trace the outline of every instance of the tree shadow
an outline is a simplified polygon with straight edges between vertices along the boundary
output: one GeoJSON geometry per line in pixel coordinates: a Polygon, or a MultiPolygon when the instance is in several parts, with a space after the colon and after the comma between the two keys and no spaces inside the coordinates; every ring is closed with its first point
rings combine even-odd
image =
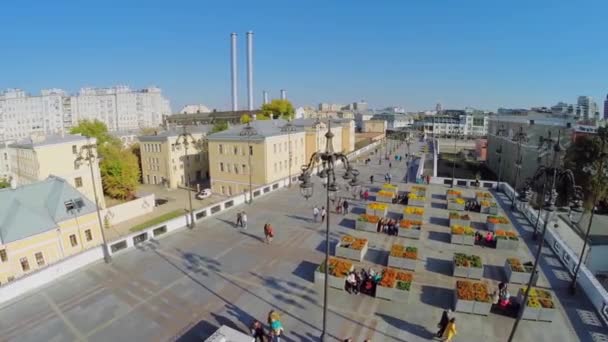
{"type": "Polygon", "coordinates": [[[348,228],[355,229],[355,220],[353,219],[343,218],[339,223],[338,225],[344,227],[348,228]]]}
{"type": "Polygon", "coordinates": [[[436,241],[450,243],[451,239],[451,237],[450,233],[445,232],[429,231],[429,235],[428,236],[429,240],[434,240],[436,241]]]}
{"type": "Polygon", "coordinates": [[[431,272],[445,275],[450,276],[452,275],[452,261],[450,260],[440,259],[431,257],[427,257],[425,265],[425,269],[431,272]]]}
{"type": "Polygon", "coordinates": [[[445,226],[449,227],[449,220],[448,218],[430,217],[429,223],[437,225],[445,226]]]}
{"type": "Polygon", "coordinates": [[[483,276],[484,278],[494,280],[500,282],[505,281],[506,283],[506,277],[504,274],[504,267],[495,265],[490,265],[486,264],[484,265],[483,276]]]}
{"type": "Polygon", "coordinates": [[[432,340],[435,334],[426,328],[418,324],[414,324],[395,317],[379,313],[375,314],[380,317],[388,324],[398,329],[406,331],[410,333],[426,340],[432,340]]]}
{"type": "Polygon", "coordinates": [[[431,205],[432,208],[439,209],[447,209],[447,204],[444,203],[432,202],[431,205]]]}
{"type": "Polygon", "coordinates": [[[429,305],[443,309],[449,308],[453,308],[453,291],[455,290],[444,288],[427,285],[422,285],[421,290],[420,300],[424,303],[429,305]]]}

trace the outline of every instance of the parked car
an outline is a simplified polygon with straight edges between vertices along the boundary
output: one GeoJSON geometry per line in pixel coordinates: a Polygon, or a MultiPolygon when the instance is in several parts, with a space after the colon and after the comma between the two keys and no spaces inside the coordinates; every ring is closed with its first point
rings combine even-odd
{"type": "Polygon", "coordinates": [[[211,189],[207,189],[209,188],[201,190],[199,193],[197,193],[195,197],[200,200],[207,198],[212,195],[211,189]]]}

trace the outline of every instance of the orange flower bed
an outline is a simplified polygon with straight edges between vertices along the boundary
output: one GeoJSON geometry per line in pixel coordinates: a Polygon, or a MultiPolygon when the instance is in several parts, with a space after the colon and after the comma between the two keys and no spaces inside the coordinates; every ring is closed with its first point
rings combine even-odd
{"type": "Polygon", "coordinates": [[[390,255],[394,257],[402,258],[406,258],[416,260],[417,258],[417,249],[416,247],[400,245],[401,244],[394,244],[391,246],[391,250],[390,255]]]}
{"type": "Polygon", "coordinates": [[[359,220],[362,221],[372,223],[378,223],[380,219],[380,217],[376,215],[362,214],[359,220]]]}
{"type": "Polygon", "coordinates": [[[417,221],[409,220],[404,219],[399,222],[399,227],[402,228],[406,229],[410,229],[413,227],[421,227],[422,223],[421,221],[417,221]]]}
{"type": "Polygon", "coordinates": [[[460,191],[456,190],[449,189],[451,190],[447,190],[447,195],[451,195],[460,196],[463,194],[460,191]]]}
{"type": "Polygon", "coordinates": [[[497,224],[508,224],[509,222],[505,217],[501,216],[489,216],[487,217],[487,221],[488,223],[497,224]]]}
{"type": "Polygon", "coordinates": [[[393,198],[395,194],[396,193],[384,190],[380,190],[382,191],[378,191],[377,195],[383,197],[389,197],[393,198]]]}
{"type": "Polygon", "coordinates": [[[496,236],[509,237],[517,237],[517,234],[513,231],[506,231],[501,229],[497,229],[495,234],[496,236]]]}
{"type": "Polygon", "coordinates": [[[381,281],[377,284],[380,286],[385,287],[392,288],[395,286],[397,273],[395,269],[385,268],[383,271],[381,281]]]}
{"type": "Polygon", "coordinates": [[[398,272],[397,275],[396,280],[400,281],[409,282],[413,281],[413,275],[412,273],[404,272],[398,272]]]}
{"type": "Polygon", "coordinates": [[[347,235],[346,235],[342,237],[341,242],[341,246],[347,248],[353,249],[356,250],[360,250],[364,247],[368,240],[364,238],[358,238],[347,235]]]}
{"type": "Polygon", "coordinates": [[[463,300],[485,302],[489,302],[490,298],[487,287],[487,284],[482,282],[474,282],[459,280],[456,284],[457,297],[463,300]]]}
{"type": "Polygon", "coordinates": [[[336,277],[343,278],[350,272],[353,267],[352,263],[348,261],[341,259],[334,258],[330,258],[329,261],[329,274],[336,277]]]}

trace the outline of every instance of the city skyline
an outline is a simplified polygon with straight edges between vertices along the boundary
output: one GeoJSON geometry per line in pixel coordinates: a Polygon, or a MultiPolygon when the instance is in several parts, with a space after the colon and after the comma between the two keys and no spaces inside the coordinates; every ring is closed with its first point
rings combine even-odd
{"type": "Polygon", "coordinates": [[[273,98],[278,98],[282,88],[296,105],[315,105],[320,102],[347,103],[365,99],[372,107],[396,105],[412,110],[433,109],[438,101],[446,108],[474,107],[493,110],[499,107],[551,106],[559,101],[573,102],[578,95],[590,95],[600,104],[608,91],[608,72],[600,63],[608,58],[608,49],[601,45],[601,14],[608,5],[592,1],[586,16],[571,16],[567,26],[560,23],[561,18],[580,9],[574,4],[543,1],[533,3],[493,4],[491,8],[478,1],[457,7],[426,4],[407,4],[387,3],[382,6],[367,6],[363,3],[351,3],[348,7],[323,3],[292,4],[287,9],[278,2],[199,5],[192,3],[140,7],[110,2],[80,9],[64,3],[44,4],[26,8],[19,4],[8,4],[0,17],[2,24],[11,34],[3,49],[0,88],[21,88],[34,95],[44,88],[63,88],[71,93],[88,86],[103,87],[125,84],[135,88],[157,85],[171,102],[174,113],[186,104],[202,103],[211,108],[230,109],[230,32],[238,33],[239,109],[246,109],[246,91],[245,32],[255,31],[254,62],[254,104],[259,107],[264,89],[273,98]]]}

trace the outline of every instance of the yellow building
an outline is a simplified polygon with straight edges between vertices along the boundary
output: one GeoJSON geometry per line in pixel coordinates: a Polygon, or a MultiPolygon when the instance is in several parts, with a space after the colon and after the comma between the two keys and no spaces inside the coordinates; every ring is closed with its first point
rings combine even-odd
{"type": "Polygon", "coordinates": [[[387,121],[383,120],[365,120],[367,121],[363,121],[363,130],[362,128],[363,133],[385,133],[387,129],[388,125],[387,126],[387,121]]]}
{"type": "MultiPolygon", "coordinates": [[[[325,135],[327,131],[328,119],[297,119],[292,121],[295,126],[303,128],[306,133],[306,160],[308,161],[314,152],[320,151],[324,151],[326,147],[326,140],[325,135]]],[[[355,124],[354,120],[346,119],[331,119],[331,130],[334,135],[333,141],[333,148],[335,152],[342,152],[346,154],[354,151],[355,145],[355,124]]]]}
{"type": "Polygon", "coordinates": [[[64,258],[102,244],[103,240],[97,218],[95,204],[84,196],[64,179],[52,176],[45,180],[21,186],[14,189],[10,188],[0,190],[0,283],[11,281],[31,272],[57,262],[64,258]]]}
{"type": "Polygon", "coordinates": [[[300,166],[309,161],[305,158],[306,152],[305,132],[299,127],[294,125],[290,131],[286,125],[287,121],[282,120],[259,120],[250,122],[252,135],[244,135],[244,125],[240,125],[224,131],[208,135],[209,159],[209,171],[211,179],[212,191],[229,196],[247,192],[249,188],[250,175],[253,189],[289,176],[290,172],[294,178],[301,172],[300,166]]]}
{"type": "Polygon", "coordinates": [[[187,138],[188,144],[187,154],[185,157],[184,136],[180,137],[184,130],[180,128],[176,128],[165,131],[158,132],[153,135],[138,136],[140,143],[142,175],[144,184],[160,184],[172,188],[180,186],[185,186],[189,179],[191,185],[209,178],[209,169],[207,149],[204,139],[208,130],[208,126],[193,126],[186,129],[191,137],[187,138]]]}
{"type": "MultiPolygon", "coordinates": [[[[18,185],[25,185],[44,180],[51,175],[64,179],[90,200],[95,201],[94,191],[88,162],[81,163],[79,158],[87,156],[86,145],[93,145],[93,155],[96,155],[95,146],[96,138],[89,138],[79,135],[32,135],[31,137],[9,145],[11,171],[18,185]]],[[[93,159],[93,176],[99,197],[99,207],[106,208],[104,200],[98,160],[93,159]]]]}

